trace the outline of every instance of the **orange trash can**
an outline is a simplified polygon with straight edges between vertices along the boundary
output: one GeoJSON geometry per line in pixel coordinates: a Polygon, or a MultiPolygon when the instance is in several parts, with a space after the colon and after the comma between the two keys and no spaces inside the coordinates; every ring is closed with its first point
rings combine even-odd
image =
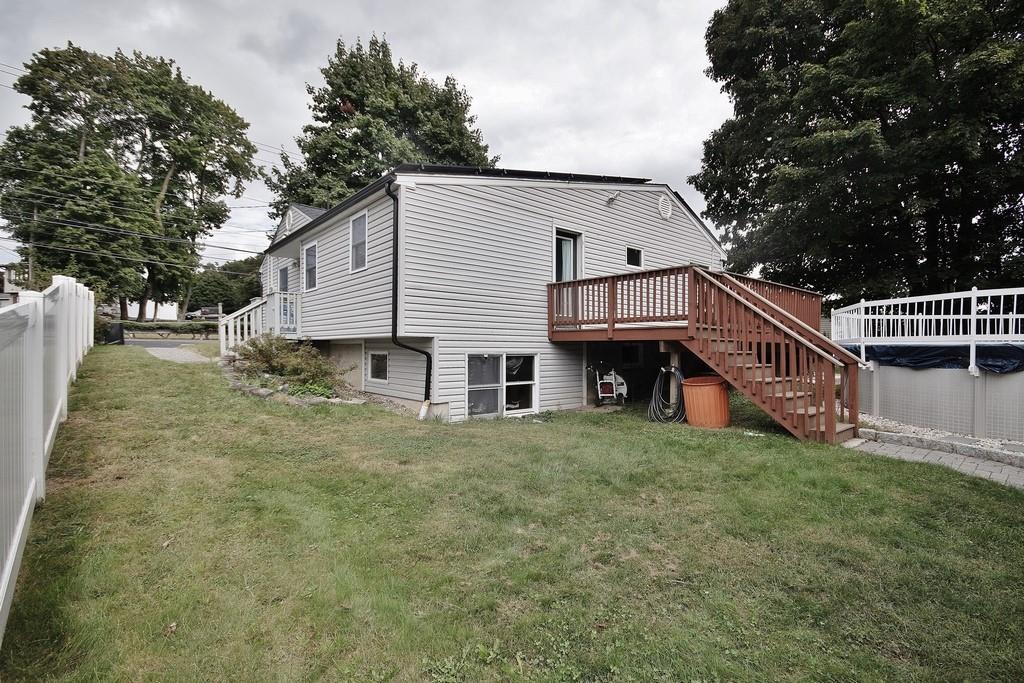
{"type": "Polygon", "coordinates": [[[728,396],[726,380],[718,376],[699,376],[683,379],[683,396],[685,404],[687,422],[692,426],[707,428],[720,428],[727,427],[730,423],[728,396]]]}

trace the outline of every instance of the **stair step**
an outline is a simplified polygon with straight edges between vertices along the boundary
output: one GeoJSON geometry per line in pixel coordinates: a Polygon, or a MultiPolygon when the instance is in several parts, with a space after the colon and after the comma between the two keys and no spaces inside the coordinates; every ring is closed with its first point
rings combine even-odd
{"type": "MultiPolygon", "coordinates": [[[[836,422],[835,444],[839,444],[855,437],[855,425],[851,423],[836,422]]],[[[818,429],[819,433],[824,431],[824,427],[819,427],[818,429]]]]}
{"type": "Polygon", "coordinates": [[[788,400],[799,399],[807,396],[809,392],[801,391],[783,391],[768,395],[769,397],[777,399],[784,399],[788,400]]]}

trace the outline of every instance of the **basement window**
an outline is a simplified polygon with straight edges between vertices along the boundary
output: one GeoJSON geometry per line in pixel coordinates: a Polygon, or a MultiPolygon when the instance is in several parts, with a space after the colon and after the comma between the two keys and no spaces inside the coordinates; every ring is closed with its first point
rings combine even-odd
{"type": "Polygon", "coordinates": [[[388,382],[389,360],[388,353],[384,352],[380,353],[375,352],[370,354],[370,379],[384,382],[388,382]]]}
{"type": "Polygon", "coordinates": [[[537,394],[537,355],[528,354],[476,354],[467,356],[467,404],[469,417],[490,417],[511,416],[536,412],[537,394]]]}
{"type": "Polygon", "coordinates": [[[626,250],[626,265],[634,267],[642,267],[643,263],[643,254],[642,250],[637,248],[627,247],[626,250]]]}

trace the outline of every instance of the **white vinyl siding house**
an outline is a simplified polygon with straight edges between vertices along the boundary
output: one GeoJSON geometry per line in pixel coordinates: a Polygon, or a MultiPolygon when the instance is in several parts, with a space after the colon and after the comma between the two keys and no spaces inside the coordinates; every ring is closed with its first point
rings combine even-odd
{"type": "Polygon", "coordinates": [[[401,342],[429,352],[432,358],[431,398],[433,414],[455,421],[467,419],[471,413],[513,415],[579,407],[586,399],[584,343],[552,343],[547,336],[547,285],[560,273],[556,263],[556,235],[565,237],[563,256],[576,279],[692,263],[719,269],[724,255],[720,245],[668,187],[643,183],[507,177],[399,169],[345,203],[275,239],[267,254],[267,268],[288,267],[290,288],[298,292],[306,247],[316,247],[316,287],[302,291],[297,339],[363,345],[360,377],[364,390],[411,402],[423,400],[426,360],[423,355],[391,343],[394,202],[385,190],[387,180],[397,194],[398,296],[396,333],[401,342]],[[494,357],[502,370],[490,385],[471,385],[468,365],[494,357]],[[387,354],[386,379],[373,369],[374,354],[387,354]],[[509,367],[525,365],[530,368],[529,376],[508,378],[509,367]],[[629,250],[637,250],[641,266],[631,265],[629,250]]]}
{"type": "MultiPolygon", "coordinates": [[[[268,256],[263,259],[260,269],[263,296],[272,291],[299,291],[301,287],[299,276],[299,265],[296,259],[268,256]],[[281,278],[283,268],[287,270],[287,278],[281,278]],[[281,285],[288,284],[287,288],[281,285]]],[[[273,240],[278,241],[292,232],[299,229],[324,213],[325,210],[298,204],[292,204],[281,220],[275,232],[273,240]]]]}
{"type": "Polygon", "coordinates": [[[556,232],[570,233],[578,238],[577,278],[627,272],[626,247],[642,249],[645,269],[692,263],[719,268],[722,258],[721,248],[663,186],[612,186],[491,179],[430,177],[416,178],[413,188],[403,184],[401,331],[408,336],[435,336],[438,350],[435,360],[435,401],[447,404],[450,419],[457,421],[468,417],[466,390],[466,358],[474,354],[535,354],[538,358],[539,411],[577,407],[585,401],[584,358],[580,345],[554,344],[547,339],[546,284],[554,279],[556,232]],[[659,198],[667,196],[676,205],[668,221],[659,214],[659,198]]]}

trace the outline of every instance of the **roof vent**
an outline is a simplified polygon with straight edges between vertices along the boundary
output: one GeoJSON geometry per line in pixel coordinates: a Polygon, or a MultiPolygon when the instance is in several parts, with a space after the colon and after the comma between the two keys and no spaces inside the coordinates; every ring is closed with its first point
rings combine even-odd
{"type": "Polygon", "coordinates": [[[672,213],[672,203],[666,194],[659,195],[658,204],[658,209],[661,216],[664,220],[670,220],[672,213]]]}

